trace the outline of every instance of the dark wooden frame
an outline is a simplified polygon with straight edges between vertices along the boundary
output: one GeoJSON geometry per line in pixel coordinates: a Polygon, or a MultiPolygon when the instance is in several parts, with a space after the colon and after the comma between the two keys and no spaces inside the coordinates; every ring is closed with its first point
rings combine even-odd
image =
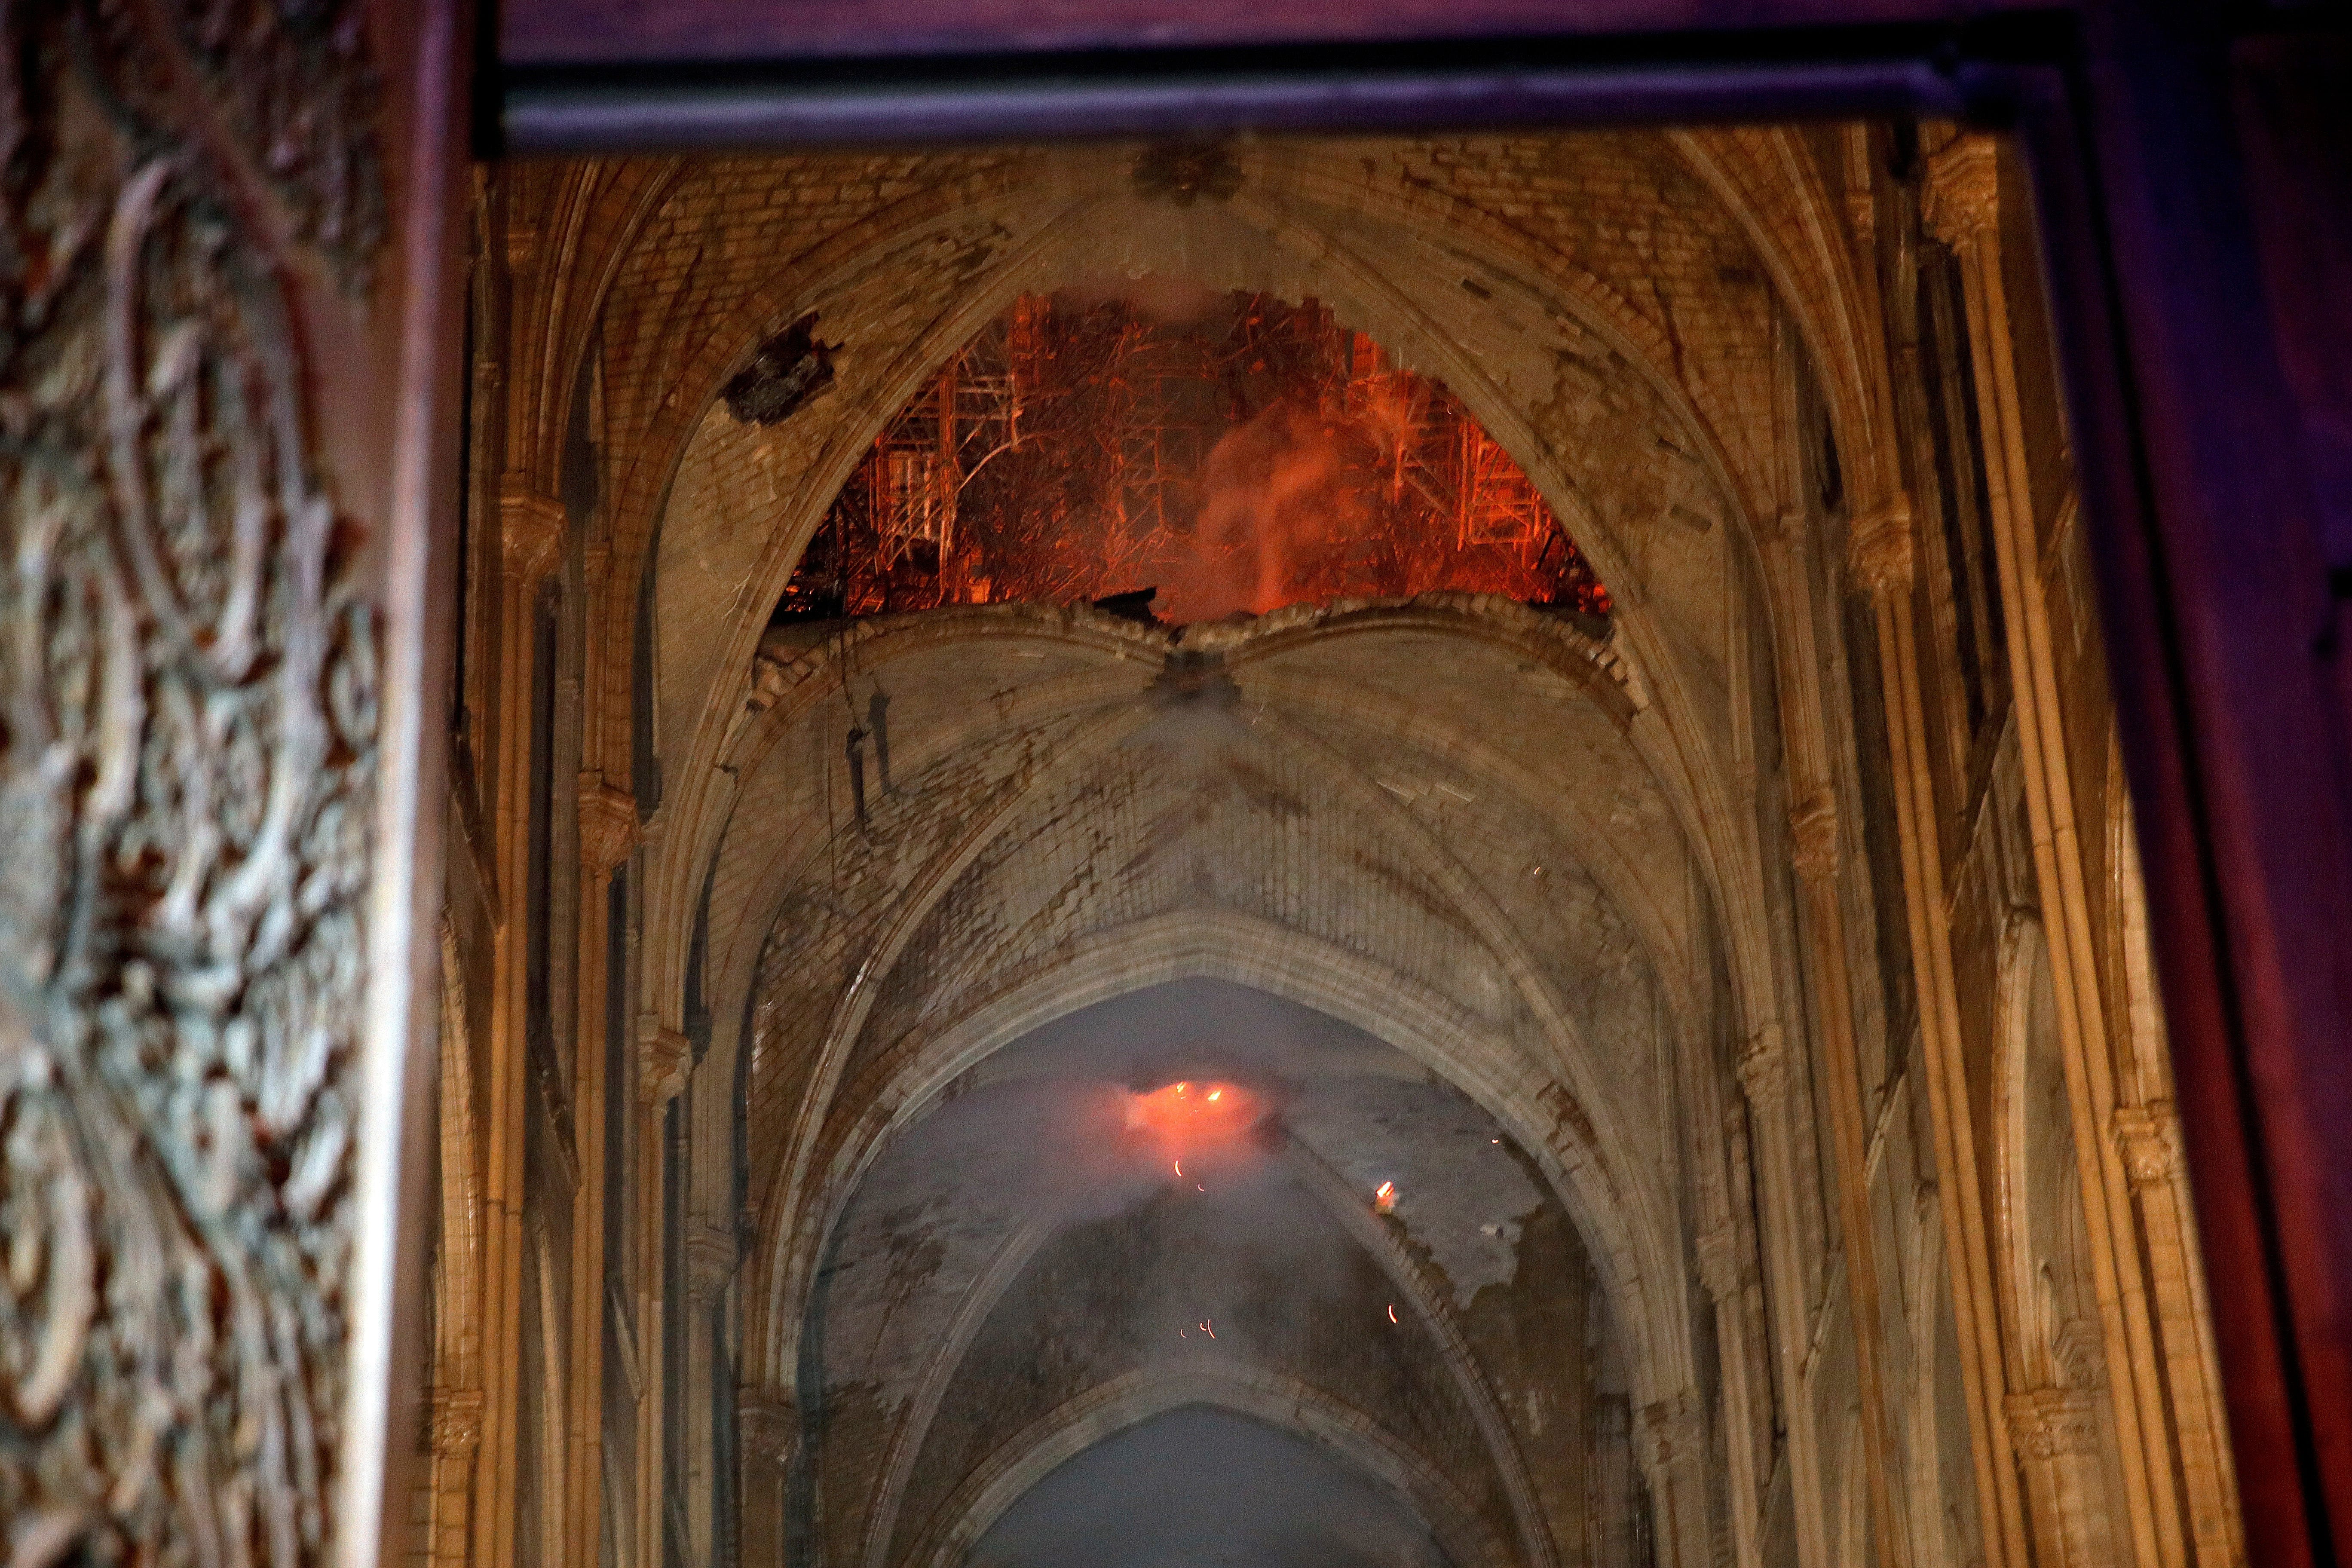
{"type": "Polygon", "coordinates": [[[2246,39],[2221,24],[2263,30],[2267,12],[2225,16],[2182,0],[2101,0],[1965,22],[1949,0],[1748,0],[1706,17],[1675,0],[1606,0],[1549,36],[1541,0],[1307,0],[1269,17],[1228,0],[1164,0],[1148,18],[1108,0],[753,4],[744,0],[676,0],[667,8],[509,0],[485,147],[518,154],[826,143],[1858,116],[1953,117],[2016,132],[2031,155],[2138,827],[2252,1561],[2268,1566],[2352,1562],[2352,742],[2339,630],[2352,563],[2330,559],[2305,435],[2316,416],[2290,384],[2280,331],[2336,331],[2339,342],[2301,352],[2352,359],[2347,317],[2284,320],[2264,283],[2264,241],[2352,198],[2352,174],[2321,158],[2274,157],[2256,206],[2241,143],[2246,39]]]}

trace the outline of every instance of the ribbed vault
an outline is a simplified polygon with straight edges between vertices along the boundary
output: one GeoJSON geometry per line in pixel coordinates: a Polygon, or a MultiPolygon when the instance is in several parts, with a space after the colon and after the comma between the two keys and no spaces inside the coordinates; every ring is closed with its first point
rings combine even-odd
{"type": "Polygon", "coordinates": [[[446,1334],[435,1384],[485,1411],[484,1452],[531,1458],[481,1517],[628,1568],[2001,1568],[2113,1556],[2226,1568],[2235,1539],[2160,1038],[2135,966],[2137,866],[2075,817],[2120,808],[2091,600],[2015,157],[1941,126],[1838,126],[825,153],[507,166],[484,184],[451,947],[478,1020],[476,1142],[455,1139],[442,1287],[493,1302],[478,1358],[446,1334]]]}
{"type": "MultiPolygon", "coordinates": [[[[1712,191],[1735,144],[1629,134],[1564,141],[1233,147],[1219,195],[1175,203],[1148,179],[1150,149],[1025,151],[911,159],[865,186],[725,161],[654,171],[604,309],[602,422],[640,433],[601,500],[617,563],[638,552],[652,700],[635,723],[658,768],[660,847],[642,898],[652,994],[686,991],[710,1023],[697,1079],[741,1083],[739,1173],[709,1110],[689,1135],[695,1193],[741,1184],[740,1382],[789,1397],[800,1434],[782,1522],[796,1550],[865,1568],[953,1562],[1053,1466],[1159,1412],[1216,1405],[1329,1447],[1344,1429],[1369,1445],[1349,1465],[1412,1509],[1449,1562],[1549,1565],[1622,1556],[1636,1520],[1700,1536],[1717,1326],[1695,1268],[1699,1238],[1755,1271],[1760,1245],[1722,1150],[1735,1057],[1799,1003],[1790,952],[1769,935],[1788,897],[1774,741],[1783,623],[1759,542],[1836,468],[1790,417],[1816,394],[1806,335],[1837,298],[1712,191]],[[1308,605],[1214,626],[1148,625],[1084,605],[971,605],[855,621],[766,621],[834,498],[940,365],[1022,296],[1146,274],[1315,307],[1445,389],[1517,463],[1609,591],[1606,622],[1472,593],[1308,605]],[[1364,1128],[1318,1142],[1308,1094],[1271,1068],[1285,1109],[1262,1180],[1337,1258],[1327,1297],[1171,1368],[1115,1258],[1190,1258],[1198,1277],[1282,1279],[1281,1258],[1199,1235],[1151,1194],[1082,1220],[1002,1179],[954,1128],[1044,1037],[1191,995],[1190,986],[1350,1034],[1506,1161],[1528,1205],[1464,1223],[1522,1237],[1495,1289],[1577,1321],[1545,1354],[1477,1317],[1411,1218],[1374,1212],[1364,1128]],[[794,321],[826,346],[829,385],[781,418],[747,418],[717,388],[794,321]]],[[[1101,1040],[1091,1083],[1138,1085],[1101,1040]]],[[[1034,1129],[1001,1141],[1034,1164],[1034,1129]]]]}
{"type": "MultiPolygon", "coordinates": [[[[1735,759],[1772,709],[1749,675],[1764,612],[1748,531],[1785,506],[1790,333],[1751,238],[1668,141],[1632,136],[1584,143],[1243,148],[1232,197],[1180,206],[1155,198],[1131,150],[1008,154],[919,176],[782,273],[746,282],[706,341],[749,347],[813,311],[836,380],[828,394],[770,426],[716,404],[677,428],[675,470],[624,474],[609,503],[619,528],[661,487],[653,562],[654,743],[679,841],[651,899],[697,898],[712,1053],[745,1083],[744,1381],[793,1391],[806,1444],[787,1527],[826,1560],[890,1568],[966,1549],[1032,1465],[1113,1390],[1176,1374],[1132,1352],[1136,1304],[1100,1299],[1066,1322],[1035,1290],[1085,1275],[1072,1257],[1179,1255],[1189,1243],[1128,1213],[1083,1242],[1054,1212],[975,1195],[967,1151],[953,1213],[889,1201],[894,1173],[1029,1037],[1181,985],[1226,985],[1358,1033],[1480,1120],[1551,1215],[1545,1289],[1581,1298],[1591,1340],[1513,1374],[1460,1323],[1420,1244],[1369,1213],[1362,1175],[1297,1137],[1275,1168],[1374,1295],[1329,1309],[1372,1319],[1399,1366],[1345,1366],[1311,1333],[1178,1373],[1312,1391],[1446,1482],[1409,1496],[1453,1561],[1581,1562],[1610,1518],[1636,1518],[1627,1409],[1700,1421],[1711,1328],[1689,1262],[1695,1235],[1722,1226],[1702,1193],[1733,1050],[1787,984],[1767,943],[1770,851],[1742,830],[1761,802],[1735,759]],[[1518,461],[1611,591],[1607,626],[1472,594],[1303,607],[1220,626],[1149,627],[1085,608],[1007,605],[760,630],[827,505],[902,404],[1014,297],[1106,275],[1154,274],[1322,306],[1452,392],[1518,461]],[[1541,1454],[1544,1402],[1579,1411],[1541,1454]],[[977,1369],[1030,1367],[1018,1396],[977,1369]]],[[[1207,1276],[1264,1265],[1203,1253],[1207,1276]]],[[[752,180],[715,164],[681,183],[752,180]]]]}

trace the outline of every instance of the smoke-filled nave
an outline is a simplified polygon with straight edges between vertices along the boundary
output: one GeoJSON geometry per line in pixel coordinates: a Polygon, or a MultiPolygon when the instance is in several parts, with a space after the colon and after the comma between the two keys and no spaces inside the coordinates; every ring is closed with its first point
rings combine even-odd
{"type": "Polygon", "coordinates": [[[411,1500],[418,1568],[2219,1568],[2243,1556],[2130,826],[2022,170],[2001,142],[1931,125],[1855,124],[1362,141],[1307,140],[505,163],[479,179],[471,266],[467,488],[452,786],[428,1456],[411,1500]]]}

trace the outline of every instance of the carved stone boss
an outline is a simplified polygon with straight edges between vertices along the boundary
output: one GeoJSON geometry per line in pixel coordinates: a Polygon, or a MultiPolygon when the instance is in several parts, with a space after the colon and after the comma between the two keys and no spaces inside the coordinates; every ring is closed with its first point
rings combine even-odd
{"type": "Polygon", "coordinates": [[[378,722],[378,617],[357,566],[363,529],[339,510],[313,444],[285,238],[305,246],[347,294],[364,297],[385,211],[360,4],[59,3],[0,8],[0,1517],[18,1568],[78,1560],[293,1567],[323,1560],[344,1390],[356,1081],[378,722]]]}

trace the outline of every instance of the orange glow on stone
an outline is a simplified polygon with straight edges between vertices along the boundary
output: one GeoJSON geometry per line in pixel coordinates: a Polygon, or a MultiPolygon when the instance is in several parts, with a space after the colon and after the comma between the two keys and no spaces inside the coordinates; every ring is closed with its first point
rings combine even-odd
{"type": "Polygon", "coordinates": [[[1150,1091],[1128,1096],[1128,1126],[1157,1136],[1171,1149],[1171,1163],[1181,1177],[1183,1152],[1239,1138],[1259,1117],[1258,1097],[1234,1084],[1218,1081],[1178,1080],[1150,1091]]]}

